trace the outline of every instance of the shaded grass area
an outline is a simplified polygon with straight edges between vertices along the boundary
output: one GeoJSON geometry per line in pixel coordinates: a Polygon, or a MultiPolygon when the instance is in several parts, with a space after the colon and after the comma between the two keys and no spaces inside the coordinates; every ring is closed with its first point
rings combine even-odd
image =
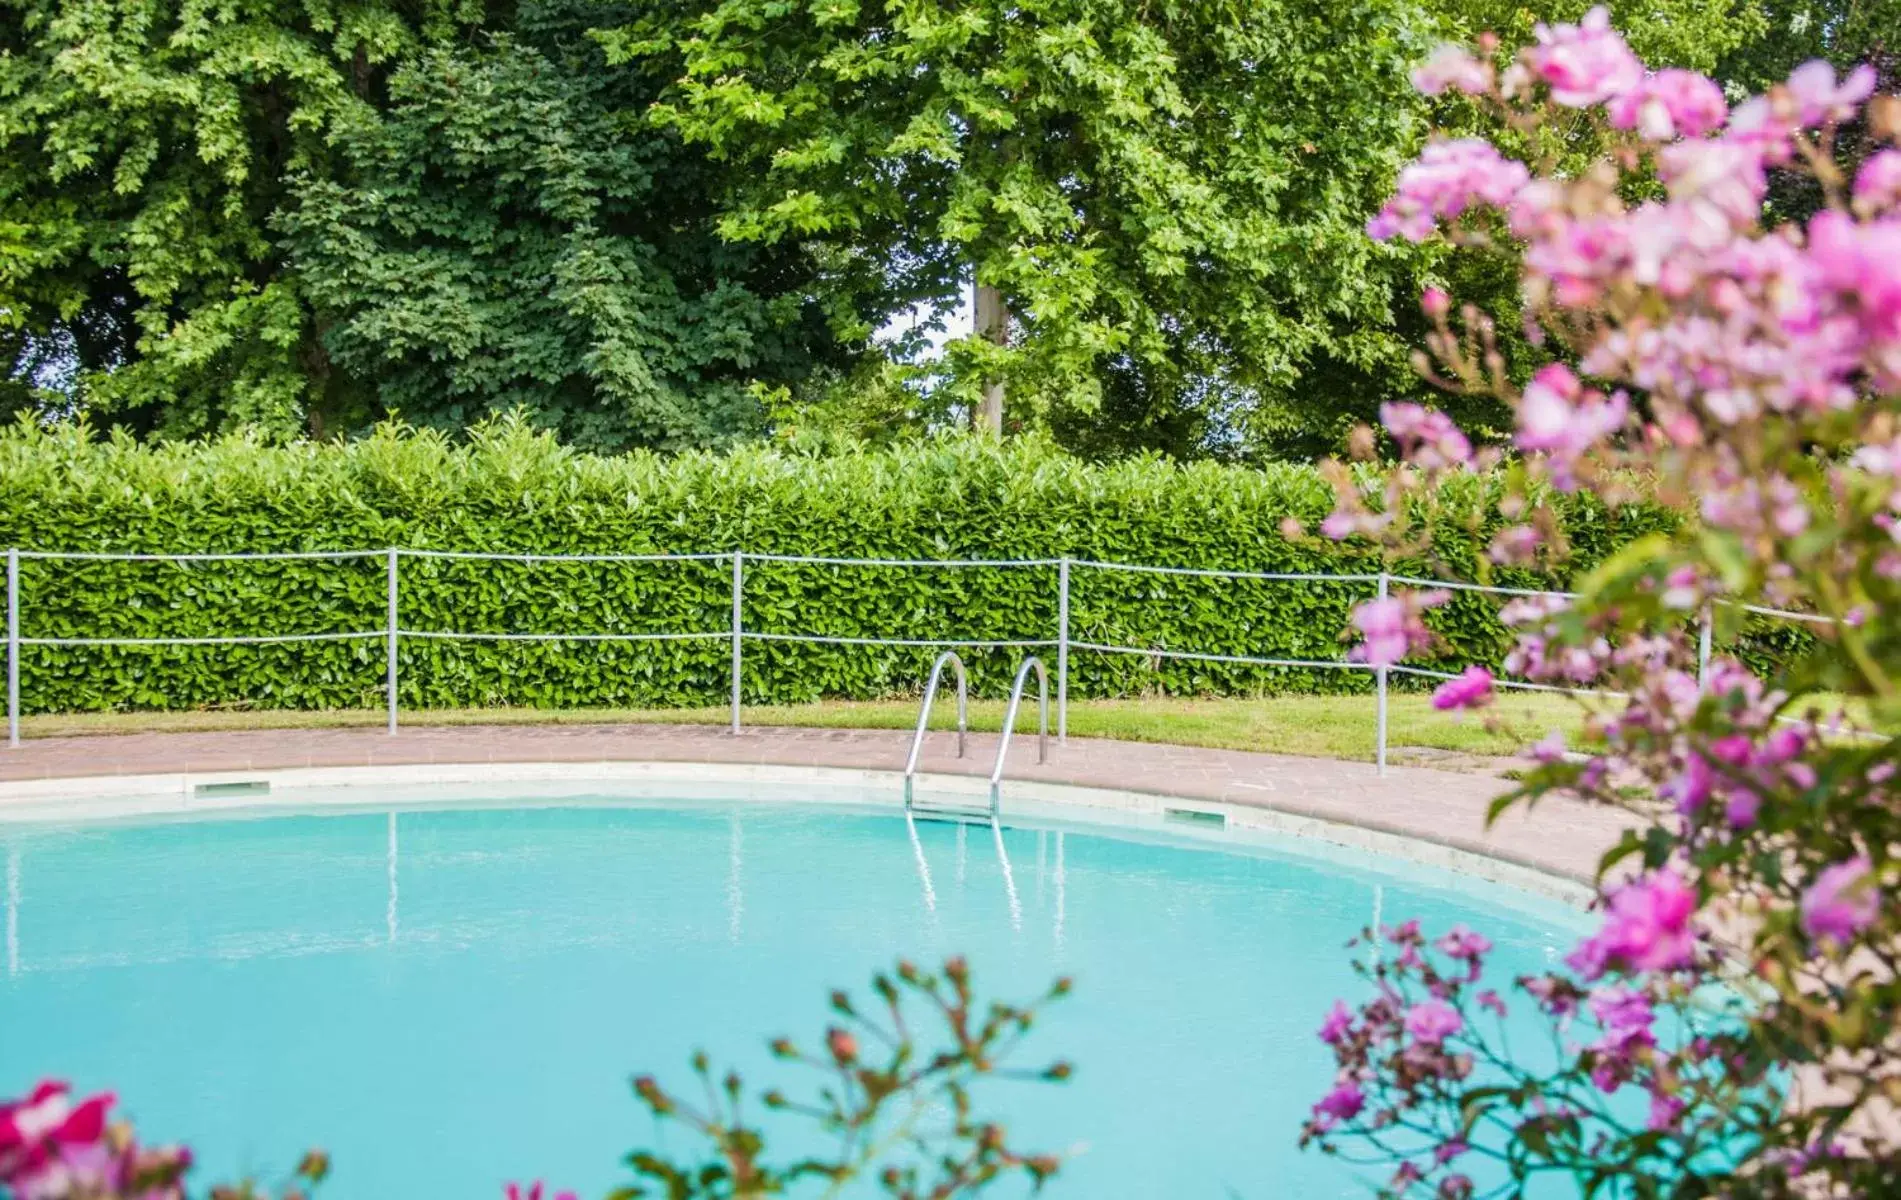
{"type": "MultiPolygon", "coordinates": [[[[1363,760],[1372,758],[1375,747],[1375,702],[1372,696],[1287,696],[1207,699],[1147,698],[1071,702],[1068,732],[1076,736],[1363,760]]],[[[1394,694],[1389,701],[1389,744],[1401,758],[1408,747],[1479,756],[1509,755],[1556,729],[1574,744],[1583,709],[1568,697],[1540,694],[1505,695],[1483,715],[1435,713],[1424,694],[1394,694]]],[[[90,713],[28,717],[22,724],[26,738],[164,732],[381,727],[385,718],[381,710],[259,711],[212,710],[189,712],[90,713]]],[[[726,708],[547,710],[490,708],[404,711],[400,719],[406,726],[642,724],[725,724],[730,716],[726,708]]],[[[848,729],[907,729],[916,724],[917,700],[898,700],[747,707],[742,718],[750,726],[799,726],[848,729]]],[[[997,701],[975,701],[970,708],[970,727],[983,732],[1000,729],[1004,705],[997,701]]],[[[954,728],[954,698],[946,694],[935,707],[932,728],[954,728]]],[[[1020,732],[1034,729],[1034,699],[1029,698],[1019,719],[1020,732]]]]}

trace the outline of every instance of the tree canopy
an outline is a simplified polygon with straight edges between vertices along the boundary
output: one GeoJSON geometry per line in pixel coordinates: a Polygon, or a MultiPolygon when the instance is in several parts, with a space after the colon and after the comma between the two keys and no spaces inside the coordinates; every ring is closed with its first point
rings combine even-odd
{"type": "MultiPolygon", "coordinates": [[[[1508,43],[1531,36],[1527,11],[1492,0],[968,0],[252,0],[13,0],[0,13],[0,352],[9,358],[0,405],[175,438],[251,426],[280,435],[350,435],[394,411],[413,423],[453,430],[512,409],[588,448],[701,446],[792,427],[888,434],[962,420],[984,380],[1007,380],[1010,428],[1043,427],[1086,454],[1258,455],[1328,449],[1384,399],[1421,390],[1407,364],[1420,285],[1457,271],[1465,293],[1508,300],[1513,272],[1369,242],[1362,225],[1422,137],[1428,108],[1405,76],[1438,39],[1498,27],[1508,43]],[[920,337],[890,334],[907,313],[948,323],[973,282],[999,289],[1011,319],[1006,344],[959,335],[919,366],[920,337]]],[[[1780,0],[1662,0],[1623,22],[1651,60],[1707,68],[1750,85],[1815,52],[1859,58],[1891,34],[1897,0],[1787,12],[1780,0]]]]}

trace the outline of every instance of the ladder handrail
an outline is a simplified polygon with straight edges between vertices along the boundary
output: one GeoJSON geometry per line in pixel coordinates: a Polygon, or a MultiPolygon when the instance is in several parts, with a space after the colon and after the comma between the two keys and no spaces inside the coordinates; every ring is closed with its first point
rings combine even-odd
{"type": "Polygon", "coordinates": [[[944,651],[934,662],[923,696],[918,721],[904,770],[905,808],[911,808],[914,785],[924,737],[927,733],[929,716],[941,679],[944,666],[948,663],[954,668],[957,685],[957,706],[958,758],[965,757],[968,728],[968,675],[962,659],[955,651],[944,651]]]}
{"type": "Polygon", "coordinates": [[[997,755],[990,779],[991,814],[994,820],[1000,809],[1000,783],[1028,675],[1033,668],[1038,676],[1040,722],[1038,763],[1047,762],[1049,723],[1049,682],[1047,669],[1038,656],[1030,655],[1023,660],[1016,673],[1006,711],[997,755]]]}

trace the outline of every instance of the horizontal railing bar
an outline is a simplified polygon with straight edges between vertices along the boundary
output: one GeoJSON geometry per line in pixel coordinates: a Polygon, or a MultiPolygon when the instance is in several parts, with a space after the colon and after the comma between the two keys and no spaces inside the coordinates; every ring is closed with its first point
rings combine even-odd
{"type": "Polygon", "coordinates": [[[773,633],[747,630],[741,635],[748,640],[825,644],[908,647],[1019,648],[1049,647],[1058,644],[1054,639],[1024,640],[953,639],[902,639],[773,633]]]}
{"type": "Polygon", "coordinates": [[[27,646],[173,646],[261,644],[384,638],[388,631],[377,631],[214,637],[129,638],[19,638],[19,644],[27,646]]]}
{"type": "Polygon", "coordinates": [[[1444,589],[1529,597],[1555,597],[1575,600],[1580,594],[1575,592],[1541,589],[1507,587],[1415,577],[1394,575],[1387,577],[1393,583],[1444,589]]]}
{"type": "Polygon", "coordinates": [[[218,553],[152,553],[19,550],[17,556],[22,559],[104,561],[204,562],[215,561],[324,560],[383,557],[388,551],[382,550],[309,551],[218,553]]]}
{"type": "Polygon", "coordinates": [[[1735,607],[1740,607],[1746,612],[1753,614],[1826,625],[1835,625],[1834,619],[1820,614],[1799,612],[1749,604],[1736,605],[1734,601],[1719,600],[1719,602],[1735,607]]]}
{"type": "Polygon", "coordinates": [[[397,556],[411,558],[518,562],[527,564],[573,562],[730,562],[733,553],[696,553],[592,554],[560,555],[546,554],[399,549],[397,556]]]}
{"type": "Polygon", "coordinates": [[[644,641],[725,640],[730,637],[730,631],[708,632],[662,632],[615,634],[605,633],[522,633],[404,630],[397,631],[399,637],[432,640],[533,641],[639,642],[644,641]]]}
{"type": "Polygon", "coordinates": [[[1224,655],[1071,641],[1071,649],[1199,661],[1252,665],[1361,670],[1369,670],[1366,664],[1341,660],[1311,660],[1277,659],[1224,655]]]}
{"type": "Polygon", "coordinates": [[[1866,741],[1889,742],[1892,738],[1876,731],[1861,729],[1844,729],[1837,724],[1832,727],[1830,722],[1813,722],[1803,718],[1784,715],[1778,715],[1773,719],[1778,723],[1807,727],[1816,730],[1826,737],[1846,737],[1866,741]]]}
{"type": "MultiPolygon", "coordinates": [[[[1577,688],[1523,681],[1494,677],[1493,686],[1519,690],[1556,693],[1578,696],[1599,696],[1618,699],[1628,699],[1629,693],[1599,689],[1577,688]]],[[[1392,673],[1444,680],[1451,680],[1461,677],[1455,673],[1395,664],[1388,668],[1392,673]]]]}
{"type": "Polygon", "coordinates": [[[746,561],[815,565],[930,568],[980,568],[1059,567],[1062,560],[1053,558],[1008,560],[966,559],[846,558],[745,552],[746,561]]]}
{"type": "Polygon", "coordinates": [[[1377,583],[1379,576],[1375,574],[1309,574],[1171,567],[1076,559],[1071,561],[1071,567],[1138,573],[1148,573],[1217,578],[1246,579],[1288,582],[1320,582],[1377,583]]]}

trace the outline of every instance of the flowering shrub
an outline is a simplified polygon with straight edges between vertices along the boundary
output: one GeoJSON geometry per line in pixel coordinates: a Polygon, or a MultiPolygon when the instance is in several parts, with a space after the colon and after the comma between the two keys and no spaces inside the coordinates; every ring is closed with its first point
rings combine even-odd
{"type": "Polygon", "coordinates": [[[770,1047],[777,1059],[813,1069],[823,1081],[815,1097],[801,1102],[774,1088],[757,1096],[758,1109],[808,1117],[830,1141],[831,1151],[778,1162],[768,1154],[764,1129],[749,1116],[742,1080],[730,1071],[716,1083],[704,1054],[692,1061],[702,1099],[689,1102],[646,1075],[634,1081],[636,1092],[660,1122],[682,1124],[706,1141],[710,1154],[677,1159],[640,1151],[627,1159],[640,1182],[614,1192],[610,1200],[646,1196],[678,1200],[719,1200],[785,1195],[810,1182],[825,1196],[841,1195],[855,1181],[874,1185],[893,1200],[941,1200],[980,1193],[1002,1180],[1021,1179],[1038,1191],[1062,1166],[1057,1154],[1026,1152],[1011,1145],[1003,1125],[977,1116],[972,1088],[985,1079],[1010,1078],[1059,1082],[1070,1078],[1071,1067],[1062,1061],[1029,1070],[1008,1065],[1034,1023],[1041,1005],[1068,994],[1070,983],[1060,978],[1037,1004],[1022,1006],[975,1001],[968,964],[954,956],[934,975],[905,962],[873,979],[876,1007],[863,1012],[845,991],[833,992],[830,1003],[838,1022],[824,1032],[821,1049],[807,1052],[783,1037],[770,1047]],[[905,1012],[906,1000],[923,1005],[927,1019],[942,1024],[947,1041],[929,1054],[920,1050],[905,1012]]]}
{"type": "MultiPolygon", "coordinates": [[[[1372,932],[1371,1000],[1331,1012],[1320,1031],[1339,1073],[1306,1125],[1302,1142],[1385,1166],[1392,1195],[1513,1195],[1554,1176],[1563,1194],[1638,1196],[1868,1196],[1901,1194],[1901,1044],[1896,852],[1901,836],[1896,746],[1873,734],[1901,717],[1901,146],[1901,100],[1877,95],[1874,72],[1809,63],[1768,93],[1730,107],[1715,83],[1687,71],[1647,72],[1597,9],[1576,25],[1539,26],[1534,44],[1503,62],[1494,43],[1439,50],[1414,77],[1424,93],[1460,93],[1493,110],[1520,143],[1541,146],[1588,128],[1609,151],[1586,171],[1512,159],[1484,140],[1435,143],[1406,171],[1370,233],[1520,255],[1527,336],[1553,358],[1520,389],[1507,379],[1489,318],[1433,289],[1421,301],[1434,330],[1421,366],[1444,386],[1496,395],[1516,412],[1515,451],[1475,451],[1449,420],[1408,405],[1382,418],[1406,462],[1374,493],[1343,467],[1333,472],[1339,502],[1324,531],[1430,557],[1416,514],[1455,473],[1498,465],[1511,479],[1489,558],[1504,565],[1562,553],[1549,497],[1589,489],[1615,505],[1648,491],[1696,515],[1679,533],[1643,538],[1586,575],[1576,599],[1532,597],[1506,609],[1517,639],[1505,676],[1595,690],[1581,745],[1541,742],[1503,809],[1559,794],[1629,809],[1636,827],[1602,860],[1601,928],[1572,950],[1562,970],[1505,981],[1486,978],[1487,940],[1462,928],[1434,939],[1411,923],[1372,932]],[[1798,611],[1816,636],[1812,652],[1763,679],[1721,655],[1703,662],[1696,631],[1707,621],[1718,645],[1740,630],[1750,603],[1798,611]],[[1801,222],[1764,210],[1777,173],[1810,177],[1825,203],[1801,222]],[[1551,1026],[1549,1061],[1514,1056],[1503,1038],[1507,1013],[1551,1026]],[[1862,161],[1841,161],[1837,136],[1853,122],[1862,161]]],[[[1399,595],[1356,612],[1365,661],[1391,666],[1425,646],[1419,598],[1399,595]]],[[[1445,683],[1434,700],[1445,709],[1482,706],[1500,681],[1479,670],[1445,683]]]]}
{"type": "MultiPolygon", "coordinates": [[[[0,1104],[0,1194],[19,1200],[182,1200],[192,1156],[184,1147],[150,1147],[139,1145],[130,1124],[109,1119],[116,1098],[108,1092],[74,1103],[69,1084],[46,1080],[24,1099],[0,1104]]],[[[277,1194],[281,1200],[303,1200],[307,1187],[321,1182],[328,1172],[328,1159],[320,1152],[311,1152],[300,1162],[291,1181],[277,1194]]],[[[212,1189],[213,1200],[254,1200],[272,1194],[249,1183],[212,1189]]]]}
{"type": "MultiPolygon", "coordinates": [[[[973,1094],[978,1083],[993,1079],[1067,1080],[1072,1068],[1061,1061],[1028,1071],[1010,1064],[1045,1003],[1068,994],[1069,980],[1059,978],[1042,999],[1028,1006],[978,1002],[965,960],[953,957],[935,974],[901,961],[892,973],[874,976],[875,1009],[864,1013],[843,990],[831,993],[835,1023],[822,1036],[822,1050],[808,1054],[783,1037],[771,1043],[775,1058],[817,1070],[822,1082],[812,1098],[797,1101],[778,1089],[763,1091],[750,1106],[740,1076],[729,1072],[717,1081],[703,1053],[692,1060],[703,1100],[688,1101],[645,1075],[633,1081],[636,1094],[661,1125],[685,1125],[703,1148],[682,1158],[640,1149],[626,1157],[637,1181],[615,1190],[609,1200],[656,1196],[672,1200],[746,1200],[800,1193],[833,1196],[854,1182],[874,1186],[893,1200],[942,1200],[976,1194],[1003,1180],[1021,1179],[1037,1190],[1061,1169],[1061,1155],[1025,1151],[1012,1145],[1003,1124],[979,1116],[973,1094]],[[784,1113],[811,1121],[830,1142],[830,1151],[775,1159],[764,1127],[752,1113],[784,1113]],[[925,1008],[924,1024],[942,1023],[942,1041],[919,1043],[919,1022],[906,1004],[925,1008]]],[[[21,1101],[0,1104],[0,1200],[184,1200],[192,1155],[183,1147],[140,1147],[128,1124],[110,1122],[111,1093],[73,1104],[67,1084],[47,1081],[21,1101]]],[[[300,1200],[329,1173],[327,1156],[311,1151],[274,1200],[300,1200]]],[[[249,1184],[211,1189],[210,1200],[265,1200],[273,1194],[249,1184]]],[[[544,1182],[504,1184],[502,1200],[545,1200],[544,1182]]],[[[561,1191],[552,1200],[576,1200],[575,1192],[561,1191]]]]}

